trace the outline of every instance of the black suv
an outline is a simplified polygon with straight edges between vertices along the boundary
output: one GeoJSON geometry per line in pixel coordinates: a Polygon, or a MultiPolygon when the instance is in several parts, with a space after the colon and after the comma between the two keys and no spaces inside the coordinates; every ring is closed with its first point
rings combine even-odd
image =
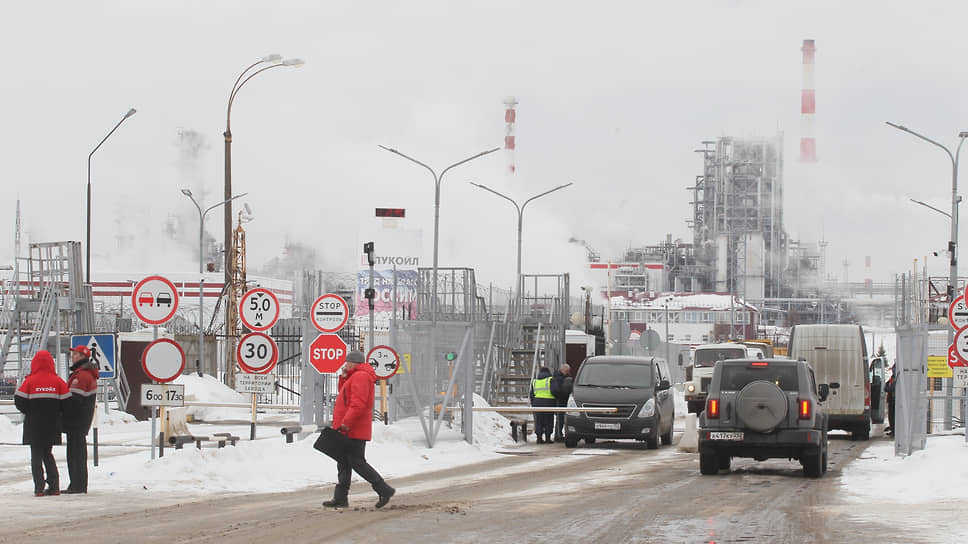
{"type": "Polygon", "coordinates": [[[770,458],[799,459],[806,476],[820,478],[827,469],[827,416],[818,404],[826,399],[829,389],[827,383],[817,387],[813,371],[806,362],[782,359],[735,359],[717,362],[714,368],[704,411],[699,421],[700,472],[705,475],[715,474],[721,469],[729,469],[731,457],[748,457],[760,461],[770,458]]]}

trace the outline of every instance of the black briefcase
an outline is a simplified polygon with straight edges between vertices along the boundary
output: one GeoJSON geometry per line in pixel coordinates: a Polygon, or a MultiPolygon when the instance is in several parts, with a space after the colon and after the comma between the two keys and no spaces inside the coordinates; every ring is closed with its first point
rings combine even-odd
{"type": "Polygon", "coordinates": [[[343,460],[350,444],[349,439],[345,435],[330,427],[326,427],[321,432],[314,445],[315,449],[338,461],[343,460]]]}

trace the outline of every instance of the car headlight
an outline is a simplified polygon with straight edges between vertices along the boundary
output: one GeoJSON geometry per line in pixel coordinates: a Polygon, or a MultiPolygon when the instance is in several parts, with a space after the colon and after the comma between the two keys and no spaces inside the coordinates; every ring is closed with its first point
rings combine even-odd
{"type": "MultiPolygon", "coordinates": [[[[574,399],[573,397],[569,396],[566,407],[571,408],[577,408],[579,407],[577,403],[574,399]]],[[[578,412],[566,412],[566,415],[574,416],[578,416],[581,414],[578,412]]]]}
{"type": "Polygon", "coordinates": [[[695,390],[696,389],[694,384],[690,383],[691,384],[688,384],[686,388],[687,392],[694,392],[695,390]]]}
{"type": "Polygon", "coordinates": [[[654,398],[650,398],[643,406],[638,413],[638,417],[651,417],[654,415],[655,407],[655,403],[654,398]]]}

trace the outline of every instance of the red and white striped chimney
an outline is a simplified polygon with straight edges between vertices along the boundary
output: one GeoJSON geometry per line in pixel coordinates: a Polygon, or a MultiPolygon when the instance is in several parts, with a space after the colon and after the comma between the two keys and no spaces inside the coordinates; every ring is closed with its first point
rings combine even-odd
{"type": "Polygon", "coordinates": [[[514,97],[507,97],[504,102],[506,106],[505,115],[506,130],[505,143],[506,154],[508,159],[509,171],[512,175],[516,170],[514,158],[515,142],[514,125],[516,118],[516,110],[515,108],[518,103],[514,97]]]}
{"type": "Polygon", "coordinates": [[[816,142],[814,129],[815,109],[815,85],[814,81],[815,49],[814,39],[805,39],[802,46],[803,58],[803,63],[801,101],[801,125],[800,162],[816,162],[816,142]]]}

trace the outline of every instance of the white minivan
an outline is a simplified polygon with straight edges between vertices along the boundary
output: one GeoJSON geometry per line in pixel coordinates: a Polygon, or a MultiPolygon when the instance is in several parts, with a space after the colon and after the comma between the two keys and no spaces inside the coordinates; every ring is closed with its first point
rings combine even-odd
{"type": "Polygon", "coordinates": [[[829,396],[823,404],[825,411],[828,415],[829,429],[841,429],[849,431],[854,439],[869,440],[871,424],[871,375],[868,368],[867,349],[862,326],[854,324],[808,324],[795,326],[791,329],[788,355],[791,359],[807,361],[813,369],[818,383],[829,384],[829,396]]]}

